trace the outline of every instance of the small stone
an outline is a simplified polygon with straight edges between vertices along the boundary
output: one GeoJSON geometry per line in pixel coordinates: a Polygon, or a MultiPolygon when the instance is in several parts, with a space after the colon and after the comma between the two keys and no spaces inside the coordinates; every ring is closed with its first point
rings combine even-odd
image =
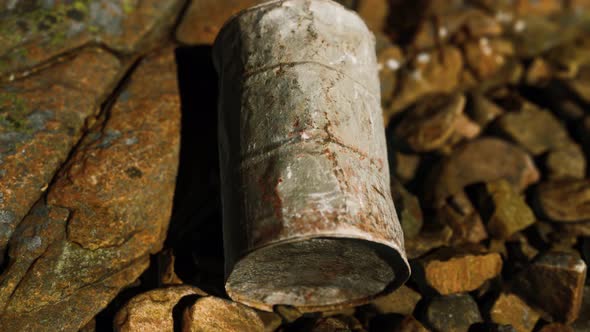
{"type": "Polygon", "coordinates": [[[417,262],[420,269],[419,273],[424,273],[424,280],[427,285],[435,290],[442,295],[446,295],[476,290],[489,280],[496,277],[501,272],[502,266],[502,260],[500,255],[496,253],[488,253],[467,251],[463,252],[449,248],[443,248],[421,259],[417,262]]]}
{"type": "Polygon", "coordinates": [[[233,15],[239,12],[239,11],[263,2],[262,0],[234,0],[221,2],[217,0],[200,0],[196,1],[192,1],[185,12],[176,31],[176,39],[180,42],[188,45],[213,44],[214,40],[224,23],[233,15]]]}
{"type": "Polygon", "coordinates": [[[586,161],[583,150],[581,149],[579,145],[570,141],[569,142],[549,152],[546,159],[546,166],[549,179],[553,180],[566,178],[583,179],[586,173],[586,161]]]}
{"type": "Polygon", "coordinates": [[[538,16],[528,16],[517,19],[513,24],[511,31],[510,31],[513,39],[513,43],[516,49],[516,53],[521,57],[528,58],[532,58],[545,52],[562,43],[569,38],[571,38],[572,32],[561,27],[556,23],[547,18],[538,16]]]}
{"type": "Polygon", "coordinates": [[[405,116],[395,130],[397,136],[416,152],[423,152],[435,150],[444,146],[452,136],[455,122],[463,111],[465,104],[465,97],[461,95],[457,94],[449,97],[441,95],[427,97],[419,101],[416,105],[414,109],[405,116]]]}
{"type": "Polygon", "coordinates": [[[220,331],[237,332],[261,332],[265,330],[264,324],[260,318],[254,310],[241,304],[223,299],[210,296],[200,298],[191,306],[184,311],[182,325],[182,332],[220,331]]]}
{"type": "Polygon", "coordinates": [[[391,183],[392,183],[391,187],[392,197],[395,203],[395,207],[397,211],[397,214],[404,232],[404,236],[408,238],[412,238],[418,235],[423,223],[422,213],[418,199],[405,189],[402,184],[397,181],[396,179],[392,178],[391,183]]]}
{"type": "Polygon", "coordinates": [[[460,78],[463,67],[463,59],[460,50],[451,46],[444,46],[439,50],[419,53],[411,62],[410,66],[402,72],[400,80],[400,89],[394,98],[390,107],[386,110],[388,115],[395,114],[416,102],[425,95],[437,93],[449,93],[453,92],[460,82],[460,78]]]}
{"type": "Polygon", "coordinates": [[[469,243],[477,243],[488,238],[487,232],[479,214],[475,209],[471,202],[463,191],[449,197],[444,205],[436,210],[437,219],[451,227],[453,234],[452,243],[455,245],[469,243]]]}
{"type": "Polygon", "coordinates": [[[552,68],[544,59],[540,57],[536,57],[527,69],[525,77],[526,83],[529,85],[536,86],[545,84],[552,78],[553,74],[552,68]]]}
{"type": "Polygon", "coordinates": [[[519,332],[531,332],[540,317],[540,314],[530,307],[516,295],[508,293],[502,293],[495,302],[490,312],[490,316],[493,322],[501,324],[507,324],[511,325],[519,332]]]}
{"type": "Polygon", "coordinates": [[[357,319],[352,316],[347,316],[342,315],[338,316],[333,316],[320,318],[313,326],[309,331],[312,332],[324,332],[347,331],[357,331],[362,330],[362,325],[357,319]]]}
{"type": "Polygon", "coordinates": [[[296,308],[291,306],[279,305],[274,308],[275,312],[279,314],[285,321],[289,323],[293,322],[299,318],[304,314],[296,308]]]}
{"type": "Polygon", "coordinates": [[[491,77],[497,73],[500,69],[507,62],[506,57],[514,54],[514,51],[510,42],[502,39],[490,39],[483,37],[476,40],[467,42],[463,45],[465,56],[465,62],[475,73],[479,79],[486,79],[491,77]]]}
{"type": "Polygon", "coordinates": [[[282,318],[277,314],[273,312],[257,311],[256,311],[259,317],[263,323],[264,325],[264,331],[267,332],[272,332],[278,329],[282,324],[282,318]]]}
{"type": "Polygon", "coordinates": [[[590,38],[580,37],[582,38],[577,38],[572,41],[558,46],[549,51],[546,55],[546,59],[556,70],[556,76],[563,78],[575,78],[578,74],[580,68],[586,65],[590,62],[590,38]]]}
{"type": "Polygon", "coordinates": [[[573,328],[567,325],[560,323],[552,323],[542,327],[539,331],[540,332],[575,332],[573,328]]]}
{"type": "Polygon", "coordinates": [[[466,294],[459,294],[457,295],[443,296],[435,297],[428,306],[426,314],[426,318],[429,324],[438,332],[467,332],[472,324],[483,321],[476,302],[474,301],[472,297],[466,294]]]}
{"type": "Polygon", "coordinates": [[[481,182],[488,182],[500,179],[506,179],[517,189],[522,190],[539,179],[539,173],[533,161],[525,151],[518,147],[500,139],[492,138],[478,138],[458,148],[448,157],[442,161],[432,174],[433,179],[431,183],[432,191],[426,193],[426,198],[436,206],[442,206],[448,197],[464,190],[465,186],[481,182]]]}
{"type": "Polygon", "coordinates": [[[412,315],[416,305],[422,297],[419,293],[406,286],[402,286],[390,294],[388,294],[377,298],[371,302],[372,306],[381,314],[390,314],[395,313],[405,315],[412,315]]]}
{"type": "Polygon", "coordinates": [[[425,326],[415,318],[412,316],[406,316],[399,325],[392,330],[392,332],[429,332],[428,328],[423,327],[425,326]]]}
{"type": "Polygon", "coordinates": [[[487,204],[490,206],[491,214],[487,224],[488,229],[493,236],[500,239],[506,239],[510,237],[515,233],[526,228],[535,222],[535,217],[532,211],[525,202],[524,197],[517,193],[511,184],[507,181],[502,179],[497,181],[487,183],[486,188],[489,196],[487,204]]]}
{"type": "Polygon", "coordinates": [[[394,157],[395,160],[392,166],[394,170],[394,174],[397,179],[402,183],[406,183],[411,181],[414,177],[420,163],[420,156],[416,154],[408,154],[400,152],[395,152],[394,157]]]}
{"type": "Polygon", "coordinates": [[[196,287],[188,286],[174,286],[166,288],[152,290],[138,295],[134,297],[119,310],[114,319],[114,325],[115,331],[121,332],[132,331],[144,331],[148,332],[153,331],[172,331],[174,323],[173,321],[172,310],[183,297],[192,295],[205,296],[207,295],[196,287]]]}
{"type": "Polygon", "coordinates": [[[509,112],[503,115],[498,121],[498,126],[501,131],[517,143],[522,146],[534,155],[539,155],[551,149],[559,146],[570,140],[569,136],[566,130],[559,120],[548,111],[542,110],[531,104],[525,102],[522,108],[515,112],[509,112]]]}
{"type": "Polygon", "coordinates": [[[406,254],[409,259],[417,258],[425,254],[431,250],[437,248],[450,245],[451,239],[453,235],[452,229],[446,225],[430,225],[429,223],[428,227],[423,228],[419,234],[419,235],[414,238],[404,238],[405,244],[406,254]]]}
{"type": "Polygon", "coordinates": [[[567,323],[575,321],[578,316],[582,302],[583,290],[586,274],[586,264],[576,255],[567,253],[549,252],[538,256],[531,265],[516,278],[512,289],[528,301],[543,310],[556,320],[567,323]]]}
{"type": "Polygon", "coordinates": [[[477,124],[478,123],[481,127],[484,127],[495,119],[499,116],[504,113],[501,107],[496,104],[492,101],[483,95],[479,93],[472,93],[469,97],[467,111],[477,124]]]}
{"type": "Polygon", "coordinates": [[[537,188],[536,197],[541,213],[548,218],[554,221],[561,222],[585,222],[590,221],[590,179],[565,179],[541,183],[537,188]]]}

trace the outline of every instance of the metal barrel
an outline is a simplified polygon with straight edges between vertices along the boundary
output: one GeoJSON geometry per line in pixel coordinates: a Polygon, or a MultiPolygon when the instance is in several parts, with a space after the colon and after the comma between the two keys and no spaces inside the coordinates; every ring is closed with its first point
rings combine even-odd
{"type": "Polygon", "coordinates": [[[243,11],[230,19],[220,31],[213,48],[213,58],[220,80],[218,119],[226,274],[226,291],[232,299],[262,310],[272,310],[273,305],[292,305],[305,312],[336,309],[365,303],[376,296],[395,289],[408,279],[410,271],[405,255],[403,237],[390,192],[390,181],[373,35],[358,16],[335,2],[324,0],[284,0],[266,2],[243,11]]]}

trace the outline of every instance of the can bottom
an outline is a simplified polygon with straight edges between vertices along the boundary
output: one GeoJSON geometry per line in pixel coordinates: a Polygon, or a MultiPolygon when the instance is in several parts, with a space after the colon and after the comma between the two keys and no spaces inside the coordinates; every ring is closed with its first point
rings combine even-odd
{"type": "Polygon", "coordinates": [[[231,299],[259,309],[270,311],[276,305],[287,305],[294,306],[305,312],[336,309],[366,303],[375,296],[399,286],[406,280],[409,274],[407,264],[394,249],[382,244],[360,239],[340,238],[312,238],[289,242],[282,242],[254,250],[238,261],[226,280],[226,289],[231,299]]]}

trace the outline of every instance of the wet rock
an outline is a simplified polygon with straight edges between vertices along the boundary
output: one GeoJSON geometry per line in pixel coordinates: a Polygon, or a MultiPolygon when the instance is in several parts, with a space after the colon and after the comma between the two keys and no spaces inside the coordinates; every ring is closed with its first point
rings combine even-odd
{"type": "Polygon", "coordinates": [[[0,77],[7,72],[18,71],[38,65],[70,50],[89,44],[103,44],[116,51],[128,54],[151,48],[155,42],[166,36],[182,6],[182,0],[167,1],[149,0],[147,1],[80,1],[35,3],[23,12],[9,12],[0,23],[0,42],[3,46],[0,56],[0,77]]]}
{"type": "Polygon", "coordinates": [[[552,323],[542,327],[539,331],[540,332],[574,332],[573,328],[567,325],[560,323],[552,323]]]}
{"type": "Polygon", "coordinates": [[[463,60],[460,50],[451,46],[444,46],[439,50],[419,53],[411,62],[408,69],[401,73],[400,83],[400,87],[391,105],[385,112],[389,115],[394,114],[413,104],[425,95],[436,93],[449,93],[453,92],[459,83],[461,73],[463,66],[463,60]]]}
{"type": "Polygon", "coordinates": [[[467,332],[472,324],[483,321],[477,305],[472,297],[466,294],[458,294],[460,295],[441,296],[434,298],[428,306],[426,314],[427,321],[434,331],[441,332],[467,332]]]}
{"type": "Polygon", "coordinates": [[[418,235],[423,223],[422,213],[418,199],[405,189],[402,184],[395,179],[391,179],[391,187],[392,197],[394,201],[397,212],[405,237],[412,238],[418,235]]]}
{"type": "Polygon", "coordinates": [[[0,87],[0,171],[3,175],[0,190],[0,251],[2,252],[16,226],[43,193],[57,170],[67,157],[70,150],[79,139],[86,122],[91,120],[97,113],[101,104],[122,74],[123,66],[113,55],[100,49],[90,48],[81,51],[69,61],[51,67],[28,78],[12,82],[0,87]]]}
{"type": "Polygon", "coordinates": [[[572,327],[575,332],[590,331],[590,286],[585,286],[583,292],[583,297],[578,319],[572,323],[572,327]]]}
{"type": "Polygon", "coordinates": [[[503,113],[502,108],[489,99],[483,95],[479,93],[472,93],[470,96],[467,110],[471,118],[482,127],[484,127],[495,119],[503,113]]]}
{"type": "Polygon", "coordinates": [[[384,107],[390,104],[392,98],[397,85],[397,74],[402,65],[403,65],[404,59],[403,51],[399,47],[391,45],[379,51],[377,58],[378,62],[382,104],[384,107]]]}
{"type": "Polygon", "coordinates": [[[491,320],[496,323],[512,325],[518,332],[531,332],[540,317],[540,314],[530,307],[521,299],[516,295],[508,293],[502,293],[494,303],[490,311],[491,320]]]}
{"type": "Polygon", "coordinates": [[[567,132],[557,118],[548,111],[542,110],[531,104],[525,103],[521,109],[515,112],[509,112],[503,115],[498,121],[498,127],[502,132],[534,155],[538,155],[547,151],[550,149],[555,148],[569,141],[569,137],[567,132]]]}
{"type": "Polygon", "coordinates": [[[475,73],[479,79],[486,79],[496,74],[507,61],[506,57],[514,55],[514,50],[511,43],[502,39],[490,39],[483,37],[477,40],[468,42],[463,45],[465,56],[465,62],[475,73]]]}
{"type": "Polygon", "coordinates": [[[396,128],[396,136],[407,144],[411,148],[415,151],[420,152],[432,151],[440,148],[446,145],[454,132],[455,123],[459,118],[463,111],[465,104],[465,97],[461,95],[457,94],[449,97],[441,95],[427,97],[418,102],[414,108],[402,120],[396,128]]]}
{"type": "Polygon", "coordinates": [[[524,197],[517,193],[509,182],[503,179],[497,181],[486,183],[487,198],[485,204],[488,208],[490,216],[487,225],[489,232],[495,237],[501,239],[506,239],[510,237],[515,233],[526,228],[535,222],[535,217],[532,211],[525,202],[524,197]]]}
{"type": "Polygon", "coordinates": [[[223,25],[232,15],[237,13],[242,10],[263,2],[262,0],[233,0],[220,2],[215,0],[192,0],[184,14],[176,31],[176,38],[179,42],[189,45],[212,44],[219,31],[223,25]]]}
{"type": "Polygon", "coordinates": [[[408,154],[400,152],[396,152],[394,157],[395,161],[392,167],[394,170],[394,174],[397,179],[402,183],[406,183],[410,181],[414,178],[420,162],[420,156],[415,154],[408,154]]]}
{"type": "Polygon", "coordinates": [[[488,235],[480,216],[467,196],[462,192],[449,197],[443,206],[437,209],[437,218],[443,223],[451,227],[453,231],[452,243],[456,245],[468,243],[478,243],[483,240],[487,239],[488,235]]]}
{"type": "Polygon", "coordinates": [[[255,311],[248,307],[238,303],[219,298],[211,297],[201,297],[193,305],[186,309],[183,316],[182,329],[183,332],[211,331],[260,332],[264,331],[264,324],[255,311]]]}
{"type": "Polygon", "coordinates": [[[385,30],[386,25],[389,11],[389,1],[385,0],[358,0],[357,3],[356,10],[359,15],[364,21],[367,25],[370,30],[375,31],[381,31],[385,30]]]}
{"type": "Polygon", "coordinates": [[[590,221],[590,179],[565,179],[541,183],[537,188],[536,197],[541,213],[548,218],[554,221],[563,222],[583,222],[590,221]]]}
{"type": "Polygon", "coordinates": [[[584,179],[586,172],[586,161],[584,153],[578,144],[571,142],[569,142],[549,152],[547,156],[545,165],[547,169],[549,179],[553,180],[567,178],[584,179]]]}
{"type": "Polygon", "coordinates": [[[371,302],[372,306],[381,314],[391,314],[393,313],[405,315],[411,315],[414,310],[416,305],[422,297],[419,293],[406,286],[401,287],[388,295],[380,296],[371,302]]]}
{"type": "Polygon", "coordinates": [[[549,252],[538,256],[533,263],[524,271],[518,276],[513,285],[513,290],[520,295],[526,300],[544,311],[556,320],[568,323],[575,321],[578,316],[582,302],[583,290],[586,274],[586,264],[577,256],[569,253],[549,252]]]}
{"type": "Polygon", "coordinates": [[[532,160],[522,149],[505,141],[494,138],[481,138],[472,141],[458,148],[448,157],[444,159],[433,173],[431,185],[432,191],[427,193],[431,202],[436,206],[442,206],[447,197],[460,192],[468,185],[480,182],[488,182],[504,178],[520,191],[539,179],[539,173],[532,160]]]}
{"type": "Polygon", "coordinates": [[[418,274],[423,273],[424,281],[427,285],[443,295],[472,291],[480,287],[487,281],[495,277],[501,272],[502,266],[502,260],[500,255],[496,253],[488,253],[469,250],[464,252],[450,248],[442,248],[416,262],[420,270],[416,272],[417,277],[422,278],[418,274]]]}
{"type": "Polygon", "coordinates": [[[125,332],[136,331],[144,331],[149,332],[154,331],[172,331],[174,326],[173,317],[173,309],[183,297],[192,296],[204,296],[208,295],[196,287],[184,285],[152,290],[138,295],[134,297],[122,307],[116,315],[113,324],[115,331],[125,332]]]}
{"type": "Polygon", "coordinates": [[[1,279],[0,294],[4,306],[0,321],[0,326],[8,326],[15,330],[78,329],[101,310],[122,288],[136,280],[148,265],[150,256],[161,249],[171,213],[179,149],[180,109],[173,49],[168,48],[143,60],[113,106],[86,135],[48,189],[47,208],[33,214],[22,222],[10,241],[9,264],[1,279]],[[18,246],[19,241],[30,245],[18,246]]]}
{"type": "Polygon", "coordinates": [[[453,232],[449,225],[429,225],[421,230],[417,237],[411,238],[405,238],[405,244],[406,254],[409,259],[413,259],[421,256],[433,249],[450,245],[453,232]]]}

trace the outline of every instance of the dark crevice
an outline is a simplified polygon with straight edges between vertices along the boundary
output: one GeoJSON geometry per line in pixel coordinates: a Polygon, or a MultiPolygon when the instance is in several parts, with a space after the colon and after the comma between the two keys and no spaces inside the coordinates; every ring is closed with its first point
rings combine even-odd
{"type": "Polygon", "coordinates": [[[172,311],[173,323],[173,331],[178,332],[182,331],[182,324],[183,316],[184,312],[194,304],[200,296],[198,295],[189,295],[181,298],[179,302],[174,306],[172,311]]]}

